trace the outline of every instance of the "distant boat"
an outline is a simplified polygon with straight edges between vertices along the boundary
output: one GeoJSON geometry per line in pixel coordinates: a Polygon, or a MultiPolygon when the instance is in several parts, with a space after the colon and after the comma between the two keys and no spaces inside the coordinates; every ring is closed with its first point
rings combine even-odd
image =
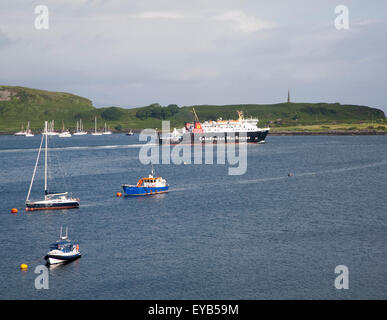
{"type": "Polygon", "coordinates": [[[97,131],[97,117],[95,117],[95,128],[94,132],[91,133],[91,135],[96,136],[101,136],[102,134],[102,133],[97,131]]]}
{"type": "Polygon", "coordinates": [[[48,176],[48,133],[47,135],[48,128],[48,124],[45,120],[45,128],[44,133],[42,137],[38,154],[32,177],[26,200],[26,211],[45,210],[62,209],[79,208],[79,200],[68,196],[68,192],[50,192],[48,188],[47,180],[48,176]],[[35,176],[43,143],[43,140],[45,140],[45,150],[44,191],[44,200],[34,201],[29,200],[35,176]]]}
{"type": "Polygon", "coordinates": [[[106,126],[106,121],[105,123],[104,130],[102,134],[107,135],[113,134],[112,133],[109,128],[109,127],[106,126]]]}
{"type": "Polygon", "coordinates": [[[134,134],[132,130],[131,129],[125,134],[128,136],[133,136],[134,134]]]}
{"type": "Polygon", "coordinates": [[[126,184],[122,185],[123,190],[125,195],[130,196],[155,195],[154,194],[164,193],[168,192],[169,187],[165,179],[158,177],[154,177],[154,171],[152,165],[152,170],[150,175],[146,178],[141,178],[138,180],[137,185],[130,185],[126,184]]]}
{"type": "Polygon", "coordinates": [[[54,120],[53,120],[48,123],[48,129],[43,131],[42,135],[56,136],[60,134],[57,132],[55,132],[54,127],[54,120]]]}
{"type": "Polygon", "coordinates": [[[33,137],[34,135],[34,133],[33,135],[30,129],[30,122],[28,121],[26,132],[25,136],[28,137],[33,137]]]}
{"type": "Polygon", "coordinates": [[[21,129],[21,131],[14,133],[14,136],[24,136],[26,135],[26,131],[24,131],[24,124],[22,124],[21,129]]]}
{"type": "Polygon", "coordinates": [[[81,135],[87,135],[87,132],[83,130],[83,125],[82,120],[81,118],[78,122],[77,120],[77,128],[76,132],[75,132],[72,134],[78,136],[81,135]]]}
{"type": "Polygon", "coordinates": [[[61,138],[68,138],[72,137],[71,133],[67,130],[66,131],[64,127],[64,123],[62,120],[62,131],[58,136],[61,138]]]}
{"type": "Polygon", "coordinates": [[[62,226],[60,232],[60,239],[54,243],[50,245],[50,250],[45,257],[45,259],[49,265],[61,263],[65,263],[76,260],[81,257],[81,253],[79,251],[79,245],[68,239],[68,228],[66,228],[66,234],[64,237],[62,234],[62,226]]]}

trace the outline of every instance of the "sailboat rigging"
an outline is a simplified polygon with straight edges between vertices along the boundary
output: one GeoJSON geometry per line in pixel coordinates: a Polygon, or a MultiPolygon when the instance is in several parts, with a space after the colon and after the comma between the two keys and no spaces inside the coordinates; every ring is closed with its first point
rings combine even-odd
{"type": "Polygon", "coordinates": [[[111,132],[109,126],[108,128],[105,121],[105,123],[104,130],[102,134],[107,135],[109,135],[113,133],[111,132]]]}
{"type": "Polygon", "coordinates": [[[69,130],[65,129],[63,119],[62,122],[62,131],[58,136],[61,138],[67,138],[72,137],[71,132],[70,134],[69,130]]]}
{"type": "Polygon", "coordinates": [[[47,165],[48,157],[48,125],[46,120],[45,123],[45,129],[41,141],[38,154],[33,173],[31,181],[26,200],[26,211],[45,210],[62,209],[79,208],[79,199],[70,197],[68,196],[68,192],[54,193],[49,192],[47,179],[48,175],[48,163],[47,165]],[[34,201],[30,201],[30,196],[39,160],[43,144],[43,140],[45,140],[45,158],[44,181],[44,200],[34,201]]]}
{"type": "Polygon", "coordinates": [[[81,118],[78,122],[77,120],[77,129],[75,133],[72,134],[74,135],[87,135],[87,132],[83,130],[83,125],[82,120],[81,118]]]}
{"type": "Polygon", "coordinates": [[[98,136],[102,135],[102,133],[97,131],[97,117],[95,117],[95,128],[94,132],[93,132],[90,134],[94,136],[98,136]]]}

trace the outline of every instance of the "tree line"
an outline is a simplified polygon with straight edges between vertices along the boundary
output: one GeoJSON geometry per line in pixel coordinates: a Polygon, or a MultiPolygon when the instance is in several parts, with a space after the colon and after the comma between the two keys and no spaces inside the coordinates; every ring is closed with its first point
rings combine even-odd
{"type": "Polygon", "coordinates": [[[163,120],[165,120],[171,117],[177,113],[179,112],[179,107],[175,104],[171,104],[165,107],[162,106],[158,103],[154,103],[137,111],[136,113],[136,117],[143,120],[149,118],[155,118],[163,120]]]}

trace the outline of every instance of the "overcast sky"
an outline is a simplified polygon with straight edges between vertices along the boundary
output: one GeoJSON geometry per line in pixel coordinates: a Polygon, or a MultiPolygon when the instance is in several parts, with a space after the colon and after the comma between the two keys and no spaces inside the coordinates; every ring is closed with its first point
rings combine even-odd
{"type": "Polygon", "coordinates": [[[367,105],[380,108],[387,112],[387,0],[364,1],[358,0],[337,1],[287,0],[254,1],[250,0],[125,0],[0,0],[0,84],[21,86],[74,93],[91,99],[95,106],[142,106],[157,102],[164,105],[175,103],[179,105],[253,103],[278,103],[286,100],[288,87],[294,102],[336,102],[367,105]],[[337,30],[334,25],[336,5],[348,5],[350,22],[349,30],[337,30]],[[47,5],[49,12],[49,30],[35,30],[35,5],[47,5]]]}

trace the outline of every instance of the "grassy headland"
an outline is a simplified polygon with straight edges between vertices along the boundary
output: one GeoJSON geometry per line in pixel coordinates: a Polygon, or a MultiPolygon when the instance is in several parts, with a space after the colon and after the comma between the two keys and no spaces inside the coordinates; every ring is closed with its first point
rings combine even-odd
{"type": "Polygon", "coordinates": [[[178,107],[177,105],[162,106],[156,103],[145,107],[127,109],[118,107],[95,108],[90,100],[73,94],[10,86],[0,86],[0,132],[7,133],[12,133],[20,130],[22,123],[30,122],[32,131],[41,131],[44,120],[55,120],[57,130],[61,128],[63,120],[66,128],[75,130],[77,120],[82,119],[85,130],[91,130],[94,126],[94,117],[97,116],[98,122],[98,127],[102,128],[105,122],[114,131],[124,131],[130,129],[161,128],[161,120],[170,120],[172,128],[183,126],[185,121],[193,121],[192,107],[194,107],[201,121],[219,119],[237,119],[236,111],[240,110],[244,112],[245,117],[258,117],[260,126],[269,126],[272,132],[310,132],[341,131],[387,131],[387,123],[383,111],[378,109],[365,106],[319,103],[284,103],[267,105],[257,104],[231,105],[203,105],[178,107]]]}

